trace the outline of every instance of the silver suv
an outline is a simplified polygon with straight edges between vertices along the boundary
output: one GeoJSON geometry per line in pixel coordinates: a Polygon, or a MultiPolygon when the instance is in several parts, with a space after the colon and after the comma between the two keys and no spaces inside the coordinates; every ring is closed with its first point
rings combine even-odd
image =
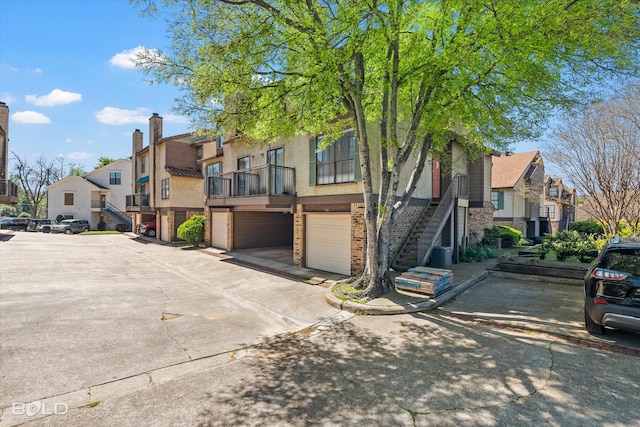
{"type": "Polygon", "coordinates": [[[73,219],[64,219],[60,223],[51,225],[51,233],[63,233],[67,234],[80,233],[89,230],[89,223],[87,220],[73,219]]]}

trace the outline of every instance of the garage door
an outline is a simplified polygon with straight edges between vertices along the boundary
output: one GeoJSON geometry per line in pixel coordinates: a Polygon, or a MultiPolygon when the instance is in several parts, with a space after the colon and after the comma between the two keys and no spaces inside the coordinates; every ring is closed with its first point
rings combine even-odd
{"type": "Polygon", "coordinates": [[[227,249],[227,212],[212,212],[212,246],[218,248],[223,249],[227,249]]]}
{"type": "Polygon", "coordinates": [[[351,238],[350,215],[306,214],[306,251],[307,267],[347,275],[351,275],[351,238]]]}

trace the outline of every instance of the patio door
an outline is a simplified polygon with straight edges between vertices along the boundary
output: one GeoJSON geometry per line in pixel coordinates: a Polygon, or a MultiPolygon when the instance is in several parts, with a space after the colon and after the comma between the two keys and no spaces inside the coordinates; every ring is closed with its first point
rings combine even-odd
{"type": "Polygon", "coordinates": [[[283,146],[279,148],[274,149],[267,151],[267,163],[272,166],[270,169],[270,188],[271,194],[283,194],[284,189],[283,178],[284,154],[283,146]]]}

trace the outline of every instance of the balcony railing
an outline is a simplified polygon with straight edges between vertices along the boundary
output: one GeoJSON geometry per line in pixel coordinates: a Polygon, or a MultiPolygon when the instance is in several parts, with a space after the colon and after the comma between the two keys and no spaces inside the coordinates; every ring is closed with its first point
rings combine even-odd
{"type": "Polygon", "coordinates": [[[295,195],[295,169],[283,166],[267,165],[251,169],[226,173],[207,177],[207,185],[206,192],[207,198],[218,198],[241,197],[268,195],[295,195]]]}
{"type": "Polygon", "coordinates": [[[13,181],[9,180],[0,180],[0,195],[4,196],[17,197],[18,197],[18,186],[13,181]]]}
{"type": "Polygon", "coordinates": [[[126,198],[126,206],[129,207],[149,207],[149,195],[147,194],[136,194],[132,195],[127,195],[126,198]]]}

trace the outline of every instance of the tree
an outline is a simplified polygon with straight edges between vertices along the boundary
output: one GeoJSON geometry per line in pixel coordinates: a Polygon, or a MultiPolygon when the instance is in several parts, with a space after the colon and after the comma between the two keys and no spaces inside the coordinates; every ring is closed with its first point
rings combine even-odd
{"type": "Polygon", "coordinates": [[[81,167],[73,166],[69,168],[69,171],[68,176],[82,176],[86,175],[86,171],[81,167]]]}
{"type": "MultiPolygon", "coordinates": [[[[249,140],[266,142],[296,134],[334,135],[347,126],[356,131],[362,177],[367,243],[365,272],[354,284],[369,298],[394,290],[388,274],[390,234],[395,220],[411,199],[429,152],[442,150],[456,133],[469,152],[479,153],[482,143],[505,147],[511,140],[536,136],[550,111],[574,104],[585,96],[585,87],[617,71],[638,73],[638,3],[630,0],[574,1],[514,1],[328,0],[324,1],[256,0],[164,0],[165,6],[178,8],[174,21],[169,23],[173,39],[172,52],[149,51],[138,59],[138,65],[158,81],[181,86],[185,95],[177,100],[177,111],[189,115],[199,130],[214,132],[234,128],[249,140]],[[409,184],[399,189],[399,175],[408,168],[409,184]],[[374,161],[380,169],[379,182],[371,175],[374,161]]],[[[150,14],[159,11],[154,0],[132,0],[150,14]]]]}
{"type": "Polygon", "coordinates": [[[20,187],[20,196],[24,198],[23,210],[30,212],[32,217],[41,217],[45,208],[44,203],[46,195],[47,186],[60,180],[66,177],[66,166],[63,158],[59,158],[49,161],[44,156],[40,156],[34,163],[29,163],[26,158],[22,158],[14,152],[11,152],[14,163],[14,174],[12,178],[18,182],[20,187]]]}
{"type": "Polygon", "coordinates": [[[564,123],[557,128],[548,144],[547,151],[554,164],[570,179],[578,192],[589,197],[590,213],[604,225],[607,234],[616,235],[621,221],[626,220],[637,235],[638,230],[640,194],[640,84],[631,84],[626,90],[618,92],[607,101],[596,102],[570,115],[564,123]]]}
{"type": "Polygon", "coordinates": [[[98,163],[95,167],[95,169],[98,169],[107,165],[115,161],[114,159],[107,157],[103,157],[105,156],[98,158],[98,163]]]}

